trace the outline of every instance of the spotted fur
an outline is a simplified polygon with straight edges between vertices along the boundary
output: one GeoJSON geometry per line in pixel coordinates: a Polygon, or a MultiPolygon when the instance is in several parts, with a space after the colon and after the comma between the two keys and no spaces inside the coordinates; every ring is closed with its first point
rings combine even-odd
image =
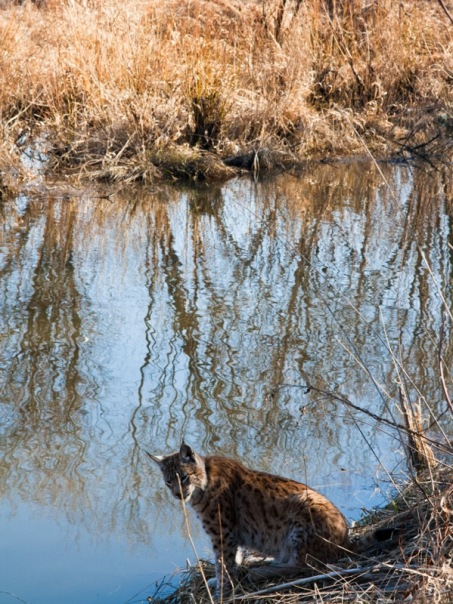
{"type": "Polygon", "coordinates": [[[225,592],[236,573],[236,556],[239,548],[251,549],[274,558],[283,575],[285,569],[315,567],[327,562],[334,562],[342,551],[349,546],[348,527],[345,517],[327,498],[304,484],[282,477],[249,469],[235,460],[219,456],[200,456],[187,445],[182,444],[179,452],[165,457],[150,456],[161,468],[165,482],[174,496],[190,504],[195,510],[211,540],[216,559],[216,582],[217,592],[225,592]]]}

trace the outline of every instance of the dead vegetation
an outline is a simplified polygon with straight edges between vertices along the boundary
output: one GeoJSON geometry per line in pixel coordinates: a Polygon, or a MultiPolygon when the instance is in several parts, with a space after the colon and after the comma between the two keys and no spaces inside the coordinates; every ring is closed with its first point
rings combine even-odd
{"type": "MultiPolygon", "coordinates": [[[[0,4],[0,114],[3,131],[2,146],[19,148],[24,145],[40,145],[46,150],[48,171],[69,171],[99,179],[150,180],[164,176],[195,179],[228,177],[240,170],[262,170],[315,157],[362,155],[369,151],[383,158],[396,155],[406,158],[443,156],[450,151],[453,127],[452,94],[453,68],[452,27],[448,17],[448,3],[420,0],[365,2],[356,0],[268,0],[242,2],[231,0],[152,0],[121,3],[115,0],[44,0],[40,2],[3,0],[0,4]]],[[[24,171],[17,159],[15,173],[24,171]]]]}

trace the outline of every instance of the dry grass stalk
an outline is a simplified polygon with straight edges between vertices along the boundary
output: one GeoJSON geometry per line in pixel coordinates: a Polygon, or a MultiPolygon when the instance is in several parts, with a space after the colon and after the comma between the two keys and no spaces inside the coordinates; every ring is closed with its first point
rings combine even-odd
{"type": "Polygon", "coordinates": [[[446,152],[451,144],[452,118],[453,33],[440,4],[414,0],[365,3],[354,0],[268,0],[241,2],[236,0],[150,1],[86,0],[27,2],[2,1],[0,5],[0,35],[3,43],[0,58],[0,113],[11,143],[27,128],[30,142],[45,135],[49,145],[49,168],[76,168],[101,178],[151,180],[174,168],[176,176],[226,178],[233,171],[220,169],[222,159],[266,151],[268,160],[260,168],[271,166],[273,154],[298,160],[314,156],[363,154],[363,141],[373,153],[425,156],[446,152]],[[167,157],[163,171],[158,158],[167,157]],[[187,154],[193,166],[187,169],[187,154]]]}
{"type": "Polygon", "coordinates": [[[423,470],[429,470],[435,466],[435,459],[434,454],[426,439],[424,427],[422,421],[421,405],[420,401],[415,405],[411,405],[406,391],[400,384],[400,402],[403,416],[407,427],[408,447],[408,457],[412,465],[417,473],[423,470]]]}

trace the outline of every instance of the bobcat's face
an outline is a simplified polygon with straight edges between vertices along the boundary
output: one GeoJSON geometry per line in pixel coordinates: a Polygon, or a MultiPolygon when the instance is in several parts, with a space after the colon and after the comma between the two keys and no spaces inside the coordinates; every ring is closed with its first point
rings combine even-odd
{"type": "Polygon", "coordinates": [[[207,483],[207,478],[203,461],[189,446],[183,443],[179,452],[166,457],[150,455],[151,459],[157,463],[161,470],[165,482],[174,497],[189,502],[192,496],[197,489],[204,490],[207,483]]]}

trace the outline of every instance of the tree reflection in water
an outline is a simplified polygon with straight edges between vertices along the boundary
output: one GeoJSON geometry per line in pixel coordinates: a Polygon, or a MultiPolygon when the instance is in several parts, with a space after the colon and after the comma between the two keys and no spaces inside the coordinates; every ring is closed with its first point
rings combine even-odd
{"type": "Polygon", "coordinates": [[[181,527],[178,510],[168,506],[159,480],[142,455],[143,446],[157,452],[173,451],[183,437],[201,451],[238,456],[250,465],[304,479],[321,488],[351,516],[359,515],[360,501],[370,501],[378,465],[374,453],[390,471],[402,460],[397,439],[366,418],[297,387],[280,388],[276,397],[269,395],[277,385],[311,383],[340,393],[377,414],[398,416],[397,368],[388,347],[407,372],[406,382],[414,400],[420,397],[425,415],[440,416],[445,404],[439,381],[439,333],[444,332],[443,356],[447,370],[451,367],[452,339],[441,298],[421,254],[422,250],[451,309],[451,183],[444,172],[359,164],[314,167],[299,176],[281,175],[269,182],[236,181],[219,188],[161,188],[158,192],[132,191],[107,200],[86,197],[37,199],[22,198],[3,204],[0,258],[0,318],[3,326],[0,352],[1,422],[0,494],[5,499],[33,500],[63,510],[72,522],[87,525],[93,531],[126,531],[132,541],[150,541],[155,526],[181,527]],[[373,449],[371,453],[357,429],[356,421],[373,449]]]}

